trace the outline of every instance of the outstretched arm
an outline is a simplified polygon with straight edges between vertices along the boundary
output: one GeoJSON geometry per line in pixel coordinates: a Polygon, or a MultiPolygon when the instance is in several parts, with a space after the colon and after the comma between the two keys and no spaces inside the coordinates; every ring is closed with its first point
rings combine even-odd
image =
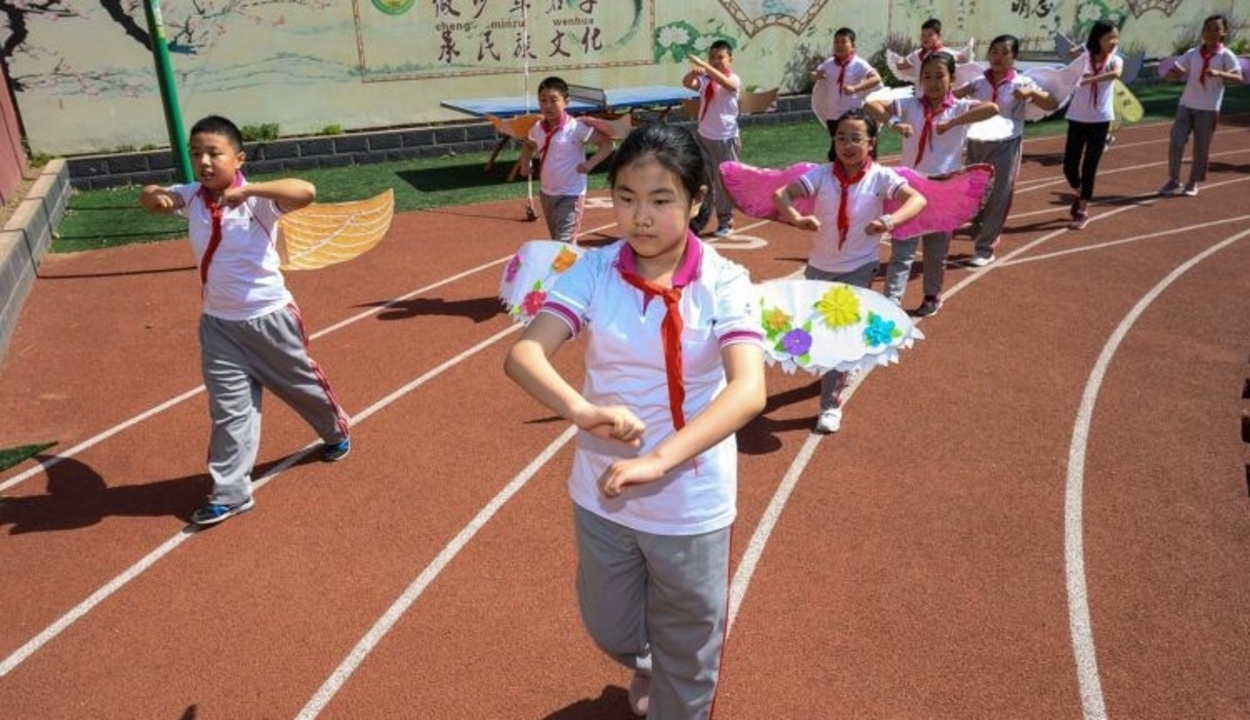
{"type": "Polygon", "coordinates": [[[157,185],[147,185],[141,191],[139,198],[140,205],[149,212],[156,213],[172,213],[183,207],[184,204],[180,196],[157,185]]]}

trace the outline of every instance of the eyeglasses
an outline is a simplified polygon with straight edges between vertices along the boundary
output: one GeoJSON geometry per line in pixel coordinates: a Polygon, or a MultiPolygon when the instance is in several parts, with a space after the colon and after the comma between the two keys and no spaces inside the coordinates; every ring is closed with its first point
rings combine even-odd
{"type": "Polygon", "coordinates": [[[864,136],[860,135],[843,135],[839,134],[834,136],[834,142],[840,145],[859,145],[864,143],[868,139],[864,136]]]}

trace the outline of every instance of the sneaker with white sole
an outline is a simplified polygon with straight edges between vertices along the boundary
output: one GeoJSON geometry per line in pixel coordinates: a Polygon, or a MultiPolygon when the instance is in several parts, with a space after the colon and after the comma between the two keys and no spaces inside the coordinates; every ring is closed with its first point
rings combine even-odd
{"type": "Polygon", "coordinates": [[[995,261],[996,257],[992,254],[988,256],[976,255],[965,261],[965,265],[976,268],[983,268],[995,261]]]}
{"type": "Polygon", "coordinates": [[[839,431],[842,419],[842,412],[841,408],[830,408],[821,412],[818,418],[815,428],[816,432],[824,434],[831,434],[839,431]]]}
{"type": "Polygon", "coordinates": [[[1159,195],[1166,196],[1175,196],[1181,194],[1183,188],[1179,182],[1175,180],[1170,179],[1158,192],[1159,195]]]}
{"type": "Polygon", "coordinates": [[[255,504],[254,498],[250,497],[244,501],[234,504],[226,504],[210,503],[196,510],[192,515],[192,522],[198,525],[205,526],[215,524],[234,516],[245,512],[253,508],[255,504]]]}
{"type": "Polygon", "coordinates": [[[1196,182],[1191,182],[1186,184],[1183,190],[1182,194],[1189,197],[1198,196],[1198,186],[1196,182]]]}
{"type": "Polygon", "coordinates": [[[646,717],[649,709],[649,700],[651,685],[651,677],[636,671],[630,682],[628,693],[628,699],[631,712],[638,717],[646,717]]]}

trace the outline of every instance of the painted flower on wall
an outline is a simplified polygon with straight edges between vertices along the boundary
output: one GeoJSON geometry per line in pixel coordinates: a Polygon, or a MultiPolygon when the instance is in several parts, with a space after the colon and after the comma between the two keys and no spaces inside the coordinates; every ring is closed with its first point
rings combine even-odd
{"type": "Polygon", "coordinates": [[[1082,44],[1088,38],[1089,32],[1095,22],[1102,20],[1112,22],[1123,32],[1125,23],[1127,19],[1127,13],[1120,9],[1113,9],[1107,0],[1084,0],[1078,4],[1074,22],[1073,39],[1082,44]]]}
{"type": "Polygon", "coordinates": [[[655,32],[655,43],[654,58],[656,62],[668,58],[675,62],[682,62],[691,56],[704,56],[712,43],[718,40],[724,40],[733,45],[737,44],[733,38],[718,31],[702,32],[686,21],[680,20],[658,27],[655,32]]]}

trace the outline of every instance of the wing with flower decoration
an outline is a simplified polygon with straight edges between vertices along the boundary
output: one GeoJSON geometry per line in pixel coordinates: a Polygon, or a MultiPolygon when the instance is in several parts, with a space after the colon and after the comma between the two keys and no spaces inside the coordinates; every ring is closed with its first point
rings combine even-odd
{"type": "Polygon", "coordinates": [[[1126,84],[1117,79],[1113,81],[1114,118],[1111,125],[1111,132],[1117,131],[1124,122],[1133,123],[1139,122],[1144,115],[1144,108],[1141,103],[1131,91],[1126,84]]]}
{"type": "MultiPolygon", "coordinates": [[[[814,163],[800,161],[781,170],[761,168],[735,161],[727,161],[720,164],[721,177],[726,190],[736,206],[748,216],[764,219],[778,219],[773,197],[777,190],[794,182],[810,169],[818,166],[814,163]]],[[[810,215],[814,208],[814,197],[794,198],[794,206],[800,214],[810,215]]]]}
{"type": "Polygon", "coordinates": [[[900,349],[911,347],[914,341],[924,337],[908,315],[896,304],[871,290],[841,283],[801,279],[778,279],[755,284],[759,296],[767,362],[780,365],[787,373],[800,369],[816,374],[822,374],[831,370],[849,371],[897,362],[900,349]]]}
{"type": "Polygon", "coordinates": [[[535,317],[557,279],[579,259],[583,250],[576,246],[553,240],[532,240],[524,243],[506,265],[501,276],[499,295],[511,318],[526,325],[535,317]]]}
{"type": "MultiPolygon", "coordinates": [[[[909,238],[936,232],[952,232],[972,220],[980,210],[988,197],[993,184],[994,170],[990,164],[975,164],[946,175],[928,177],[909,168],[903,167],[893,168],[927,199],[927,205],[917,216],[906,222],[896,225],[891,234],[897,238],[909,238]]],[[[884,204],[885,212],[892,212],[901,206],[900,202],[888,199],[884,204]]]]}
{"type": "Polygon", "coordinates": [[[389,189],[375,197],[359,201],[339,203],[314,203],[283,216],[278,223],[285,256],[283,270],[302,270],[315,269],[346,261],[356,257],[377,245],[389,229],[394,209],[394,192],[389,189]]]}

